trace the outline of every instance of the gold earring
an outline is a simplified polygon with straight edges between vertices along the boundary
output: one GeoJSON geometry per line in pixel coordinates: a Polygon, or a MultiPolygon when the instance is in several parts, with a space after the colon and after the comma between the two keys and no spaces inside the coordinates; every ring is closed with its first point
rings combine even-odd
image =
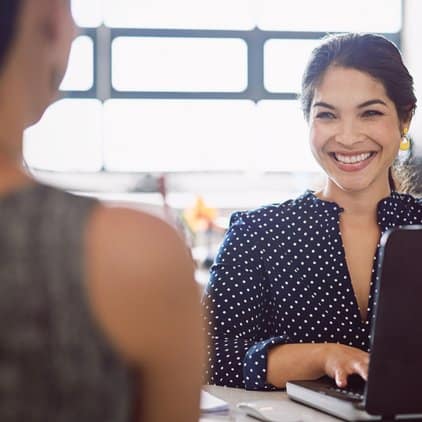
{"type": "Polygon", "coordinates": [[[408,136],[408,128],[404,128],[403,131],[401,140],[400,145],[400,150],[403,151],[408,151],[410,147],[410,140],[408,136]]]}

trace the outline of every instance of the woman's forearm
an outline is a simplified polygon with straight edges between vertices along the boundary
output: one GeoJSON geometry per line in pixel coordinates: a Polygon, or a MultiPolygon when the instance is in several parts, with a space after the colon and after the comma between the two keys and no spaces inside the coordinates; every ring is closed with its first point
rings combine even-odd
{"type": "Polygon", "coordinates": [[[321,377],[325,374],[324,363],[324,355],[327,344],[314,344],[309,343],[305,344],[285,344],[277,346],[269,350],[268,354],[267,369],[267,382],[279,388],[284,388],[287,381],[291,380],[314,379],[321,377]]]}
{"type": "Polygon", "coordinates": [[[337,343],[324,343],[314,344],[308,343],[306,344],[286,344],[275,347],[269,350],[267,362],[267,382],[279,388],[285,387],[286,382],[292,380],[315,379],[327,375],[335,379],[336,383],[339,387],[346,387],[348,375],[359,374],[363,379],[367,379],[369,360],[369,354],[357,348],[337,343]]]}

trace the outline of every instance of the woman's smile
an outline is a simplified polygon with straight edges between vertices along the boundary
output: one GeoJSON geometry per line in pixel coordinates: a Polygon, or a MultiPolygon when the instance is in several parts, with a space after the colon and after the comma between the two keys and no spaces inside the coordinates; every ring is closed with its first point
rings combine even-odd
{"type": "Polygon", "coordinates": [[[348,153],[333,152],[329,153],[335,164],[339,169],[348,172],[353,172],[361,170],[365,168],[370,164],[372,160],[377,154],[375,151],[370,151],[366,152],[348,153]]]}

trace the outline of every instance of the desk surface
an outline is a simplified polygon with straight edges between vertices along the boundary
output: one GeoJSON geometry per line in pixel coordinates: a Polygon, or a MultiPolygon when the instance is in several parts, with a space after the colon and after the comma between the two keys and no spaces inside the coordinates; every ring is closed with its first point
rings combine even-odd
{"type": "Polygon", "coordinates": [[[236,406],[239,402],[261,400],[272,400],[280,402],[281,411],[283,412],[282,419],[286,422],[338,422],[338,419],[289,400],[286,393],[278,391],[274,392],[250,391],[239,389],[218,386],[209,385],[204,387],[204,389],[215,396],[224,400],[230,404],[231,411],[223,415],[213,414],[215,415],[202,415],[199,422],[221,422],[225,421],[248,422],[252,422],[257,420],[242,415],[236,412],[236,406]]]}

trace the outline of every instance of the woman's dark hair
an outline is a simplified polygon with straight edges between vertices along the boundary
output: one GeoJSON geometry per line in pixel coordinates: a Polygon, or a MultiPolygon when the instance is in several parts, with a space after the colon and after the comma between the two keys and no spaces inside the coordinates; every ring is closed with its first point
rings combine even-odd
{"type": "Polygon", "coordinates": [[[0,0],[0,72],[12,41],[15,33],[17,19],[21,4],[23,0],[0,0]]]}
{"type": "MultiPolygon", "coordinates": [[[[412,115],[416,107],[416,99],[413,87],[413,79],[403,63],[400,52],[394,44],[383,36],[372,34],[362,34],[350,33],[348,34],[330,35],[324,38],[319,46],[313,50],[303,76],[302,83],[301,104],[304,115],[307,121],[309,120],[310,110],[316,88],[321,81],[325,73],[330,66],[337,66],[359,70],[368,74],[382,83],[389,98],[395,105],[400,121],[408,120],[412,115]]],[[[392,190],[396,190],[396,184],[393,177],[393,172],[390,168],[390,186],[392,190]]],[[[401,187],[406,183],[399,183],[401,187]]]]}

